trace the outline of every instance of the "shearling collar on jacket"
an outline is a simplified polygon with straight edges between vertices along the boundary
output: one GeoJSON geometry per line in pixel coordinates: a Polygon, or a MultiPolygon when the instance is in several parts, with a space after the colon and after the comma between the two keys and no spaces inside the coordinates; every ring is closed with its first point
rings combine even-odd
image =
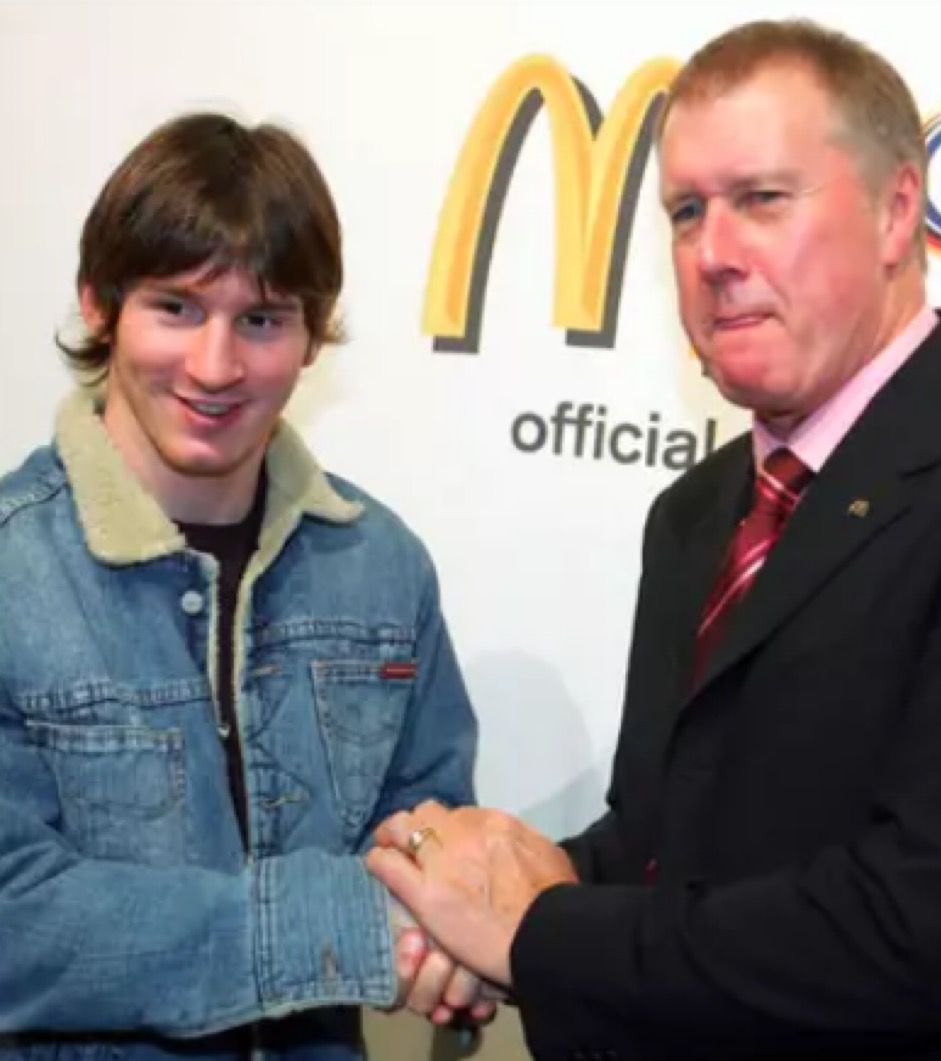
{"type": "MultiPolygon", "coordinates": [[[[143,488],[110,440],[100,418],[101,392],[79,387],[63,404],[56,421],[56,444],[71,484],[80,520],[90,552],[102,562],[120,566],[146,561],[184,549],[186,544],[176,524],[166,516],[154,497],[143,488]]],[[[338,495],[298,435],[284,420],[280,422],[266,454],[268,490],[257,559],[264,567],[266,560],[274,557],[304,514],[338,524],[353,522],[362,513],[362,506],[338,495]]]]}

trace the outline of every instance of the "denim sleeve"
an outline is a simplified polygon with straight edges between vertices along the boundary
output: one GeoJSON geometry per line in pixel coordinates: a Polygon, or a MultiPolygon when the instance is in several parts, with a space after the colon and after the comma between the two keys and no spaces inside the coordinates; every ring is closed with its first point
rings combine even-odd
{"type": "Polygon", "coordinates": [[[362,838],[362,847],[368,846],[372,830],[389,815],[403,809],[410,809],[423,800],[434,799],[449,806],[474,803],[473,771],[477,741],[477,725],[441,610],[437,578],[430,558],[422,551],[423,581],[416,636],[416,678],[404,725],[372,817],[362,838]]]}
{"type": "Polygon", "coordinates": [[[162,868],[79,857],[56,830],[60,802],[54,780],[35,748],[24,737],[19,717],[0,700],[0,1032],[150,1029],[171,1036],[195,1036],[313,1006],[329,1004],[391,1004],[396,988],[386,894],[355,857],[333,855],[311,848],[249,863],[241,873],[230,875],[194,866],[162,868]]]}

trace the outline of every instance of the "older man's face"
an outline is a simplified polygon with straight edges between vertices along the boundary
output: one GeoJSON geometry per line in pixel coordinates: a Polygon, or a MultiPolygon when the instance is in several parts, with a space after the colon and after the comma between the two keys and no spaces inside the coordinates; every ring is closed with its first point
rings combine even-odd
{"type": "Polygon", "coordinates": [[[661,143],[661,195],[672,223],[674,263],[682,321],[709,374],[727,399],[753,410],[784,431],[821,405],[891,337],[897,310],[888,278],[900,240],[892,235],[891,194],[874,194],[862,179],[856,157],[833,136],[839,124],[828,96],[809,71],[795,65],[766,67],[739,85],[718,95],[676,104],[667,119],[661,143]]]}

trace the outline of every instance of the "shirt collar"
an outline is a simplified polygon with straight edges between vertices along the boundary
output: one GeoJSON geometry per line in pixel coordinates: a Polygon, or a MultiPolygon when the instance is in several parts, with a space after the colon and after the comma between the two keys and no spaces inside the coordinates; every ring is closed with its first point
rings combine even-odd
{"type": "Polygon", "coordinates": [[[797,425],[786,439],[776,435],[758,418],[754,417],[752,433],[755,462],[759,467],[771,452],[785,444],[813,471],[817,473],[863,412],[875,395],[909,358],[938,324],[938,316],[932,308],[925,305],[902,330],[871,360],[846,382],[830,399],[797,425]]]}

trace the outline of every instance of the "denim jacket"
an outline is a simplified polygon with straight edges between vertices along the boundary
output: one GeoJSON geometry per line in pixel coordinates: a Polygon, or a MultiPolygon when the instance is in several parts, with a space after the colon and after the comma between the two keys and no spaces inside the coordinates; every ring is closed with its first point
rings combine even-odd
{"type": "Polygon", "coordinates": [[[62,407],[54,446],[42,448],[0,483],[0,1059],[211,1058],[232,1057],[230,1028],[254,1022],[255,1053],[317,1061],[351,1061],[360,1051],[356,1004],[391,1004],[396,984],[387,896],[360,860],[373,827],[387,815],[431,796],[450,804],[470,801],[475,724],[442,617],[433,567],[421,544],[394,514],[349,484],[322,474],[293,430],[282,423],[266,454],[268,493],[259,546],[245,573],[236,609],[235,690],[249,814],[250,850],[245,854],[229,791],[213,692],[217,564],[193,550],[128,470],[101,425],[90,396],[80,390],[62,407]]]}

